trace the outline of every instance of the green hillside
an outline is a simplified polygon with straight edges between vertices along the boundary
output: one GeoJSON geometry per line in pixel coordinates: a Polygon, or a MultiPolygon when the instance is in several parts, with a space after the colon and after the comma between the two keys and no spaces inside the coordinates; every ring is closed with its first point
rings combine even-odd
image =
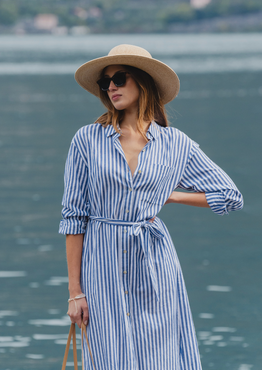
{"type": "Polygon", "coordinates": [[[90,33],[139,33],[188,31],[203,32],[207,31],[220,32],[249,31],[262,31],[262,0],[213,0],[206,6],[199,9],[192,7],[189,1],[141,0],[92,0],[86,1],[76,0],[0,0],[0,32],[5,33],[15,32],[20,27],[26,33],[42,32],[34,26],[34,18],[39,14],[52,14],[58,17],[57,27],[67,27],[68,31],[72,27],[85,27],[90,33]]]}

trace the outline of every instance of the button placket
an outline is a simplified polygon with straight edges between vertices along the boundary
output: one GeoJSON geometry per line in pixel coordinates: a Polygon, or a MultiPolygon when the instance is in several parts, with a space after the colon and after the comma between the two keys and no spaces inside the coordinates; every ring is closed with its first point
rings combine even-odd
{"type": "MultiPolygon", "coordinates": [[[[126,227],[123,227],[123,237],[124,241],[123,250],[123,288],[126,300],[126,315],[130,317],[129,306],[129,299],[128,272],[128,253],[129,242],[128,231],[126,227]]],[[[126,205],[125,214],[127,218],[125,219],[128,219],[128,215],[132,206],[134,189],[133,179],[130,168],[128,168],[128,172],[129,184],[128,189],[126,195],[127,196],[126,201],[126,205]]],[[[142,172],[139,168],[136,172],[141,176],[142,172]]],[[[140,157],[138,160],[138,168],[140,167],[141,169],[140,157]]],[[[147,149],[144,149],[140,152],[144,153],[147,149]]],[[[136,177],[134,173],[134,178],[136,177]]]]}
{"type": "Polygon", "coordinates": [[[122,249],[123,253],[122,256],[122,260],[123,272],[122,270],[123,276],[123,288],[126,305],[126,312],[127,316],[130,316],[129,300],[128,293],[129,289],[128,284],[128,250],[129,244],[128,227],[124,226],[122,228],[122,235],[123,245],[122,249]]]}
{"type": "MultiPolygon", "coordinates": [[[[127,316],[130,316],[129,299],[129,294],[128,296],[129,288],[128,284],[129,282],[128,259],[129,244],[130,242],[129,234],[128,229],[130,229],[126,226],[122,226],[122,238],[123,242],[122,247],[122,260],[123,272],[122,270],[123,276],[123,291],[125,299],[126,305],[126,312],[127,316]]],[[[131,211],[133,194],[133,180],[129,166],[128,167],[128,175],[125,206],[124,210],[125,220],[129,220],[132,215],[130,215],[131,211]]]]}
{"type": "Polygon", "coordinates": [[[126,220],[130,220],[130,213],[132,201],[133,189],[133,182],[130,168],[129,170],[128,179],[126,185],[127,189],[126,190],[126,197],[124,209],[125,217],[124,219],[126,220]]]}

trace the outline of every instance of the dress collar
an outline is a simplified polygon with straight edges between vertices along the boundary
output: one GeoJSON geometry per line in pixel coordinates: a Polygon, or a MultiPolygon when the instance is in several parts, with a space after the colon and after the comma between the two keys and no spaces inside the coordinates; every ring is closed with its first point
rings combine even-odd
{"type": "MultiPolygon", "coordinates": [[[[152,121],[147,131],[146,135],[148,139],[157,139],[157,138],[159,135],[161,130],[161,126],[159,125],[154,121],[152,121]]],[[[114,129],[113,125],[109,124],[105,129],[105,135],[108,137],[113,135],[117,137],[121,135],[114,129]]]]}
{"type": "Polygon", "coordinates": [[[161,131],[161,126],[159,125],[154,121],[152,121],[150,125],[146,134],[146,135],[149,139],[152,138],[156,140],[158,137],[161,131]]]}
{"type": "Polygon", "coordinates": [[[113,126],[114,125],[109,124],[105,129],[105,133],[107,137],[111,136],[115,134],[119,136],[121,135],[116,131],[115,130],[113,126]]]}

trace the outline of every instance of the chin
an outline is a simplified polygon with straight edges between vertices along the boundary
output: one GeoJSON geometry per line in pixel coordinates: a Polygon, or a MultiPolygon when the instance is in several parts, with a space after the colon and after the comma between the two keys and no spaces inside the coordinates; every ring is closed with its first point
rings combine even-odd
{"type": "Polygon", "coordinates": [[[127,108],[128,107],[124,104],[120,103],[117,103],[117,102],[113,104],[116,110],[123,110],[127,108]]]}

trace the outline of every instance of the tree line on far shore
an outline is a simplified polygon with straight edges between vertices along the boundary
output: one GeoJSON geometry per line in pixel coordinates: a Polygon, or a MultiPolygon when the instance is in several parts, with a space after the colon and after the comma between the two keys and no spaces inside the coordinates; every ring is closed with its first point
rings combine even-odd
{"type": "MultiPolygon", "coordinates": [[[[78,26],[86,27],[93,33],[117,33],[121,32],[126,33],[149,32],[170,32],[175,25],[186,25],[207,20],[222,18],[256,15],[261,13],[262,18],[262,0],[213,0],[206,6],[202,8],[196,8],[191,5],[190,0],[140,0],[40,0],[0,0],[0,30],[7,32],[19,22],[22,22],[33,18],[40,14],[52,14],[56,16],[61,27],[71,27],[78,26]]],[[[246,30],[255,31],[262,31],[262,23],[258,22],[246,30]]]]}

